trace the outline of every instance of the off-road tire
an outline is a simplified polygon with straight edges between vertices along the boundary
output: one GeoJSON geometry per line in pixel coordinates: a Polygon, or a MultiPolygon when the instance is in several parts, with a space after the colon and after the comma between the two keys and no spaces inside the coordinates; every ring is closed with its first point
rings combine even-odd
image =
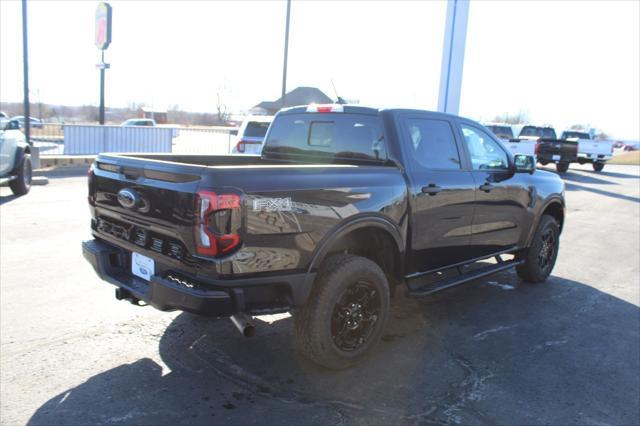
{"type": "Polygon", "coordinates": [[[308,300],[305,305],[295,310],[293,317],[293,340],[294,348],[316,364],[331,369],[343,369],[354,365],[368,353],[379,341],[389,314],[390,297],[389,292],[389,285],[384,273],[378,265],[369,259],[353,255],[336,255],[326,260],[321,267],[308,300]],[[371,328],[367,337],[360,346],[352,350],[342,350],[333,338],[332,327],[339,303],[354,285],[358,285],[365,281],[379,297],[379,314],[373,322],[369,322],[371,328]]]}
{"type": "Polygon", "coordinates": [[[605,163],[603,162],[594,162],[593,164],[592,162],[593,170],[596,172],[601,172],[603,169],[605,165],[605,163]]]}
{"type": "Polygon", "coordinates": [[[543,215],[533,238],[531,245],[519,258],[525,260],[525,262],[517,266],[516,270],[519,276],[525,281],[531,283],[541,283],[545,281],[553,269],[558,255],[560,227],[556,219],[549,215],[543,215]],[[545,240],[547,233],[551,233],[553,237],[552,249],[553,251],[546,266],[541,266],[540,257],[543,253],[542,251],[545,245],[545,240]]]}
{"type": "Polygon", "coordinates": [[[10,188],[14,195],[19,196],[27,194],[30,190],[32,178],[32,171],[31,158],[29,154],[24,154],[22,158],[21,162],[17,169],[17,177],[9,183],[10,188]]]}
{"type": "Polygon", "coordinates": [[[556,169],[558,173],[565,173],[568,171],[569,167],[569,163],[567,162],[559,162],[557,163],[556,164],[556,169]]]}

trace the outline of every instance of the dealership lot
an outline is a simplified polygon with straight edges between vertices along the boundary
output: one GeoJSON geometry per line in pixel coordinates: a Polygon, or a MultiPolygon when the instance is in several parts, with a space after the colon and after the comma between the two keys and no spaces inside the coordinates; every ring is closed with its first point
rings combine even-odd
{"type": "Polygon", "coordinates": [[[291,351],[289,344],[290,319],[285,315],[258,318],[258,336],[244,340],[228,320],[205,319],[182,313],[164,313],[114,300],[113,287],[101,282],[81,256],[80,241],[89,238],[89,219],[84,172],[80,170],[53,173],[48,187],[34,187],[28,196],[14,199],[7,188],[0,189],[0,266],[1,398],[0,423],[5,424],[296,424],[635,424],[640,414],[640,281],[640,169],[636,166],[609,166],[599,175],[588,166],[574,166],[564,178],[567,185],[567,218],[557,265],[547,285],[525,285],[510,271],[422,300],[409,300],[400,295],[394,300],[391,318],[381,344],[360,366],[341,372],[330,372],[316,367],[291,351]]]}

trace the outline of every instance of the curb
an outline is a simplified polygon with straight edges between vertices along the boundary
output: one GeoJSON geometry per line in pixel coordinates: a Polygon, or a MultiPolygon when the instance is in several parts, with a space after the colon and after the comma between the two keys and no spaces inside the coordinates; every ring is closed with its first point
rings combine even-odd
{"type": "Polygon", "coordinates": [[[40,169],[55,167],[57,168],[62,167],[75,167],[85,165],[89,165],[93,163],[96,157],[95,155],[87,155],[83,156],[40,156],[40,169]]]}

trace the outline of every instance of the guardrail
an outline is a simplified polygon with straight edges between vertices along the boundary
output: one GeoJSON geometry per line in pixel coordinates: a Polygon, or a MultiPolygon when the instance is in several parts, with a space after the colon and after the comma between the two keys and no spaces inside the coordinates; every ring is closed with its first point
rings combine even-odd
{"type": "Polygon", "coordinates": [[[97,154],[101,152],[146,152],[192,154],[227,154],[231,152],[231,148],[235,137],[231,132],[236,128],[222,127],[168,127],[160,126],[154,127],[132,126],[68,125],[47,123],[40,126],[31,128],[31,139],[35,146],[39,147],[41,156],[54,155],[86,155],[97,154]]]}

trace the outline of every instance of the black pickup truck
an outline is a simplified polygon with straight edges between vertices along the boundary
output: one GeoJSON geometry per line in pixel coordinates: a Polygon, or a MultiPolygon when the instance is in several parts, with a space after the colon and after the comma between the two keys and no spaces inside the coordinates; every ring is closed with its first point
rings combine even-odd
{"type": "Polygon", "coordinates": [[[93,240],[83,242],[83,254],[101,278],[116,286],[116,298],[137,304],[148,303],[161,310],[181,310],[209,316],[229,317],[245,335],[252,332],[250,316],[292,311],[294,343],[308,358],[328,368],[344,368],[356,362],[378,342],[388,317],[390,298],[397,286],[405,286],[409,297],[422,297],[514,266],[525,281],[542,283],[550,273],[556,260],[565,211],[563,182],[555,174],[536,170],[532,156],[511,155],[489,131],[473,121],[440,113],[403,109],[381,110],[359,106],[314,105],[281,110],[267,132],[262,157],[143,154],[100,155],[89,172],[89,196],[93,240]]]}
{"type": "Polygon", "coordinates": [[[544,165],[555,162],[558,173],[566,173],[571,162],[577,161],[578,157],[578,142],[564,139],[557,139],[556,131],[552,127],[548,127],[527,125],[523,127],[517,139],[532,139],[536,141],[535,152],[537,157],[537,161],[544,165]]]}

